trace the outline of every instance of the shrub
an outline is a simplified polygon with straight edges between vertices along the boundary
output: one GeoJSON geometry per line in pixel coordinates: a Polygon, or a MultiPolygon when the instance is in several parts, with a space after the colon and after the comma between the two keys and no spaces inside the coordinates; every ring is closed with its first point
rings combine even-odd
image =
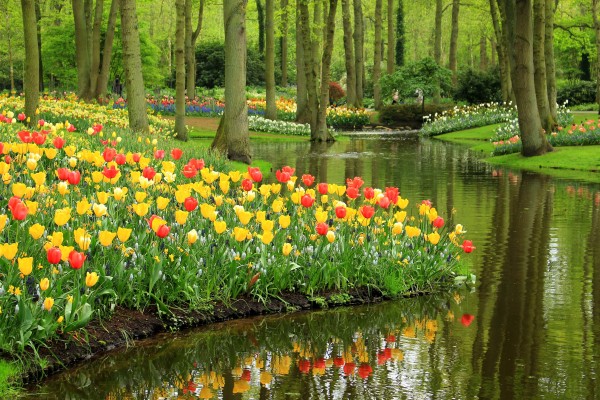
{"type": "Polygon", "coordinates": [[[340,100],[346,96],[346,94],[344,90],[338,82],[332,81],[330,82],[329,83],[329,99],[331,104],[337,104],[339,100],[340,100]]]}
{"type": "MultiPolygon", "coordinates": [[[[199,45],[196,51],[196,60],[197,64],[196,77],[196,86],[205,87],[209,89],[220,86],[224,86],[224,77],[225,59],[224,44],[217,42],[212,42],[199,45]]],[[[260,55],[256,49],[249,47],[247,49],[247,85],[264,85],[264,62],[261,61],[260,55]]]]}
{"type": "Polygon", "coordinates": [[[431,114],[440,113],[448,109],[452,108],[453,105],[447,104],[442,105],[426,104],[424,108],[420,105],[416,104],[401,104],[399,105],[390,105],[382,107],[379,114],[379,118],[380,122],[388,125],[405,124],[415,127],[420,127],[423,123],[424,117],[431,114]]]}
{"type": "Polygon", "coordinates": [[[501,101],[501,87],[499,71],[496,67],[488,71],[477,71],[470,68],[459,73],[457,87],[454,93],[454,99],[458,101],[465,101],[470,104],[477,104],[501,101]]]}
{"type": "Polygon", "coordinates": [[[557,86],[557,103],[562,104],[568,101],[569,105],[577,105],[587,103],[594,103],[596,100],[596,86],[595,82],[589,81],[578,81],[570,81],[557,86]]]}

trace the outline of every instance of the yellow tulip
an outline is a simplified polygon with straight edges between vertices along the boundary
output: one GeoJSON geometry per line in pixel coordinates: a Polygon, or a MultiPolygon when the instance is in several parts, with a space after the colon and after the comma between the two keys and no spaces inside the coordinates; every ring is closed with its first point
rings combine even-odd
{"type": "Polygon", "coordinates": [[[135,198],[138,203],[142,203],[146,198],[148,193],[139,191],[135,193],[135,198]]]}
{"type": "Polygon", "coordinates": [[[265,231],[273,231],[274,227],[274,221],[264,219],[261,223],[261,228],[265,231]]]}
{"type": "Polygon", "coordinates": [[[58,226],[62,226],[66,224],[69,220],[71,217],[71,208],[66,207],[66,208],[56,210],[55,213],[54,217],[54,221],[58,226]]]}
{"type": "Polygon", "coordinates": [[[406,218],[407,214],[406,211],[399,211],[394,214],[394,217],[397,222],[404,222],[406,218]]]}
{"type": "Polygon", "coordinates": [[[12,186],[12,191],[13,195],[21,198],[24,197],[27,187],[25,184],[21,183],[14,183],[12,186]]]}
{"type": "Polygon", "coordinates": [[[271,185],[271,191],[273,194],[277,194],[280,193],[281,189],[281,184],[277,183],[271,185]]]}
{"type": "Polygon", "coordinates": [[[227,225],[225,221],[215,221],[213,222],[214,228],[217,234],[221,234],[227,229],[227,225]]]}
{"type": "Polygon", "coordinates": [[[427,215],[429,219],[430,222],[433,222],[438,216],[437,210],[435,208],[431,208],[427,213],[427,215]]]}
{"type": "Polygon", "coordinates": [[[48,289],[50,285],[50,282],[48,278],[42,278],[40,281],[39,286],[42,291],[44,291],[48,289]]]}
{"type": "Polygon", "coordinates": [[[405,228],[407,236],[410,238],[412,238],[420,235],[421,231],[419,228],[411,226],[406,226],[405,228]]]}
{"type": "Polygon", "coordinates": [[[186,198],[191,196],[191,192],[189,189],[179,188],[175,193],[175,197],[177,202],[181,204],[182,202],[183,204],[186,198]]]}
{"type": "Polygon", "coordinates": [[[101,217],[107,215],[107,208],[104,204],[100,204],[94,203],[92,207],[92,209],[96,217],[101,217]]]}
{"type": "Polygon", "coordinates": [[[111,245],[113,241],[116,236],[116,233],[104,230],[99,232],[99,239],[102,246],[107,247],[111,245]]]}
{"type": "Polygon", "coordinates": [[[274,212],[277,213],[281,212],[283,208],[283,201],[282,201],[279,199],[278,199],[274,201],[273,202],[271,206],[271,207],[274,212]]]}
{"type": "Polygon", "coordinates": [[[403,225],[401,222],[397,222],[393,224],[392,233],[394,235],[398,235],[402,233],[403,231],[403,225]]]}
{"type": "Polygon", "coordinates": [[[127,241],[129,239],[132,232],[132,229],[120,227],[117,230],[117,236],[120,242],[123,243],[127,241]]]}
{"type": "Polygon", "coordinates": [[[77,202],[76,205],[76,210],[79,215],[83,215],[88,213],[89,212],[91,208],[91,204],[88,202],[87,198],[83,198],[83,199],[77,202]]]}
{"type": "Polygon", "coordinates": [[[404,209],[408,206],[409,202],[409,200],[408,199],[404,199],[399,196],[397,202],[396,200],[396,205],[402,209],[404,209]]]}
{"type": "Polygon", "coordinates": [[[76,148],[74,145],[70,145],[63,148],[63,149],[68,157],[72,157],[75,153],[76,152],[76,148]]]}
{"type": "Polygon", "coordinates": [[[428,235],[428,239],[431,244],[436,245],[439,243],[440,237],[439,233],[435,232],[428,235]]]}
{"type": "Polygon", "coordinates": [[[109,194],[106,192],[97,192],[96,195],[97,198],[99,203],[103,205],[107,203],[109,198],[109,194]]]}
{"type": "Polygon", "coordinates": [[[92,180],[94,183],[98,183],[102,182],[105,177],[100,171],[93,171],[92,174],[92,180]]]}
{"type": "Polygon", "coordinates": [[[229,174],[230,179],[231,177],[231,181],[235,183],[238,182],[241,177],[241,172],[239,171],[230,171],[229,174]]]}
{"type": "Polygon", "coordinates": [[[86,275],[85,282],[87,287],[93,287],[98,282],[99,278],[98,274],[95,272],[87,272],[86,275]]]}
{"type": "Polygon", "coordinates": [[[145,203],[139,203],[137,204],[133,204],[132,206],[134,211],[138,216],[142,217],[146,215],[148,213],[149,209],[149,204],[145,203]]]}
{"type": "Polygon", "coordinates": [[[27,168],[32,171],[36,169],[37,165],[37,161],[35,159],[29,158],[28,157],[26,164],[27,168]]]}
{"type": "Polygon", "coordinates": [[[174,162],[170,161],[164,161],[160,164],[162,164],[162,170],[163,172],[167,172],[174,173],[176,168],[176,164],[174,162]]]}
{"type": "Polygon", "coordinates": [[[18,243],[11,243],[13,244],[4,243],[2,246],[2,255],[9,261],[13,259],[18,251],[18,243]]]}
{"type": "Polygon", "coordinates": [[[202,203],[201,205],[200,203],[200,211],[203,218],[210,219],[216,210],[217,209],[213,206],[206,203],[202,203]]]}
{"type": "Polygon", "coordinates": [[[249,232],[247,229],[239,227],[235,227],[234,230],[234,237],[236,241],[241,242],[245,240],[249,232]]]}
{"type": "Polygon", "coordinates": [[[190,245],[194,244],[198,239],[199,237],[198,232],[194,229],[193,229],[187,233],[187,238],[189,246],[190,245]]]}
{"type": "Polygon", "coordinates": [[[40,186],[44,184],[46,180],[46,173],[44,172],[40,172],[29,175],[31,176],[31,177],[34,181],[36,185],[36,186],[40,186]]]}
{"type": "Polygon", "coordinates": [[[170,201],[170,199],[160,196],[156,199],[157,206],[159,210],[163,210],[166,208],[170,201]]]}
{"type": "Polygon", "coordinates": [[[59,151],[55,148],[44,148],[44,152],[46,157],[51,160],[55,158],[58,152],[59,151]]]}
{"type": "Polygon", "coordinates": [[[283,255],[287,257],[291,252],[293,248],[293,246],[289,243],[284,243],[282,250],[283,255]]]}
{"type": "Polygon", "coordinates": [[[158,230],[161,226],[166,225],[166,221],[159,217],[154,217],[152,221],[151,228],[155,233],[159,231],[158,230]]]}
{"type": "Polygon", "coordinates": [[[457,224],[455,228],[454,233],[457,235],[459,235],[466,232],[463,228],[462,224],[457,224]]]}
{"type": "Polygon", "coordinates": [[[279,223],[282,228],[285,229],[290,225],[291,219],[289,215],[283,215],[279,216],[279,223]]]}
{"type": "Polygon", "coordinates": [[[271,185],[267,184],[264,184],[260,186],[259,191],[261,195],[267,199],[271,194],[271,185]]]}
{"type": "Polygon", "coordinates": [[[8,218],[6,214],[2,214],[1,216],[0,214],[0,232],[2,232],[6,225],[7,221],[8,218]]]}
{"type": "Polygon", "coordinates": [[[272,231],[268,230],[265,231],[264,230],[261,239],[264,244],[270,244],[274,238],[272,231]]]}
{"type": "Polygon", "coordinates": [[[214,201],[216,206],[218,207],[222,205],[224,200],[223,201],[223,196],[219,195],[214,195],[216,196],[213,196],[214,201]]]}
{"type": "Polygon", "coordinates": [[[243,225],[247,225],[250,221],[253,216],[254,215],[250,212],[246,211],[242,211],[237,214],[238,218],[243,225]]]}
{"type": "Polygon", "coordinates": [[[183,225],[186,223],[189,213],[189,212],[181,210],[177,210],[175,213],[175,218],[177,223],[181,225],[183,225]]]}
{"type": "Polygon", "coordinates": [[[230,182],[221,180],[219,183],[219,187],[221,191],[225,194],[226,194],[229,192],[230,188],[230,182]]]}
{"type": "Polygon", "coordinates": [[[329,243],[333,243],[333,242],[335,239],[335,233],[331,230],[327,232],[326,236],[329,242],[329,243]]]}
{"type": "Polygon", "coordinates": [[[126,188],[114,188],[113,191],[113,196],[115,200],[120,201],[125,197],[128,192],[128,189],[126,188]]]}
{"type": "Polygon", "coordinates": [[[322,223],[326,222],[328,218],[328,212],[321,209],[319,209],[315,211],[315,216],[317,223],[322,223]]]}
{"type": "Polygon", "coordinates": [[[36,223],[29,228],[29,233],[34,240],[38,239],[43,235],[45,231],[45,227],[38,223],[36,223]]]}
{"type": "Polygon", "coordinates": [[[33,257],[27,257],[23,258],[17,258],[19,271],[25,276],[28,276],[32,271],[33,257]]]}
{"type": "Polygon", "coordinates": [[[54,299],[51,297],[47,297],[44,301],[43,306],[45,310],[50,311],[52,308],[54,304],[54,299]]]}
{"type": "MultiPolygon", "coordinates": [[[[74,237],[75,241],[82,251],[86,251],[89,247],[91,243],[91,236],[87,233],[85,229],[81,228],[79,228],[74,231],[74,237]]],[[[62,253],[63,255],[66,253],[62,253]]],[[[68,257],[68,252],[67,255],[68,257]]]]}
{"type": "Polygon", "coordinates": [[[139,178],[139,182],[140,186],[142,189],[146,189],[151,186],[154,182],[154,181],[148,179],[142,176],[139,178]]]}
{"type": "Polygon", "coordinates": [[[25,203],[27,207],[29,216],[30,215],[35,215],[37,212],[39,204],[37,202],[26,200],[25,203]]]}

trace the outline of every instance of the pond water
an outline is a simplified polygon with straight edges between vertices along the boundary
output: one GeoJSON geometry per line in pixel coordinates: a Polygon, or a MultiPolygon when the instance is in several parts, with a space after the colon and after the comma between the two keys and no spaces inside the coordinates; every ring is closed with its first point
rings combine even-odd
{"type": "Polygon", "coordinates": [[[421,297],[387,302],[376,305],[233,321],[143,341],[128,350],[106,355],[30,388],[29,397],[52,399],[100,399],[141,398],[298,399],[596,399],[600,398],[600,272],[600,186],[571,181],[556,180],[537,174],[496,169],[481,163],[462,147],[433,140],[389,138],[359,138],[328,145],[286,143],[254,145],[254,157],[270,160],[275,168],[291,164],[299,174],[312,173],[322,182],[343,183],[345,177],[362,176],[368,186],[399,186],[402,196],[416,203],[429,198],[441,215],[464,225],[477,248],[466,261],[477,278],[475,287],[421,297]]]}

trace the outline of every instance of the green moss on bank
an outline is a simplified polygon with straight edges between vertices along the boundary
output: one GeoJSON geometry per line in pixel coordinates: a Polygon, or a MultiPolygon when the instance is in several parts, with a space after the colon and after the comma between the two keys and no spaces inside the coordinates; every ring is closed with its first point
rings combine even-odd
{"type": "Polygon", "coordinates": [[[12,397],[16,395],[15,381],[17,380],[19,374],[19,370],[16,363],[0,359],[0,398],[4,399],[12,397]]]}

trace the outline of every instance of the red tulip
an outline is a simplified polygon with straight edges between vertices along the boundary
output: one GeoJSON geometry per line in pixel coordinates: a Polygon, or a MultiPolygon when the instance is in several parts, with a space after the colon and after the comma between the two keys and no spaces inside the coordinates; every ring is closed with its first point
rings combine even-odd
{"type": "Polygon", "coordinates": [[[21,131],[20,130],[17,134],[22,142],[25,143],[31,143],[33,140],[33,138],[30,132],[25,130],[21,131]]]}
{"type": "Polygon", "coordinates": [[[67,179],[70,184],[72,185],[76,185],[80,182],[81,178],[81,175],[79,171],[70,171],[69,175],[67,179]]]}
{"type": "Polygon", "coordinates": [[[315,200],[315,199],[308,194],[306,194],[302,196],[301,201],[302,206],[306,207],[304,208],[309,208],[314,204],[315,200]]]}
{"type": "Polygon", "coordinates": [[[387,209],[390,205],[391,201],[390,200],[387,196],[384,196],[379,199],[378,204],[381,208],[387,209]]]}
{"type": "Polygon", "coordinates": [[[4,158],[5,163],[10,164],[12,160],[11,156],[7,154],[4,158]]]}
{"type": "Polygon", "coordinates": [[[58,179],[62,181],[67,181],[69,177],[71,171],[67,168],[58,168],[56,171],[58,179]]]}
{"type": "Polygon", "coordinates": [[[353,375],[355,370],[356,364],[353,362],[349,362],[344,365],[343,370],[344,375],[353,375]]]}
{"type": "Polygon", "coordinates": [[[467,327],[472,323],[475,317],[476,316],[466,313],[462,315],[461,320],[461,324],[467,327]]]}
{"type": "Polygon", "coordinates": [[[394,204],[397,202],[399,195],[399,189],[395,187],[386,187],[385,191],[385,195],[389,198],[391,203],[394,204]]]}
{"type": "Polygon", "coordinates": [[[178,148],[175,148],[171,150],[171,155],[174,160],[179,160],[182,156],[183,152],[182,150],[178,148]]]}
{"type": "Polygon", "coordinates": [[[37,132],[33,132],[33,142],[38,145],[42,145],[46,140],[46,136],[44,134],[37,132]]]}
{"type": "Polygon", "coordinates": [[[66,143],[66,140],[61,137],[55,137],[53,141],[53,143],[54,147],[58,149],[62,149],[66,143]]]}
{"type": "Polygon", "coordinates": [[[365,379],[369,377],[373,371],[372,367],[367,363],[361,363],[361,364],[359,367],[358,373],[361,378],[365,379]]]}
{"type": "Polygon", "coordinates": [[[164,238],[169,235],[170,231],[170,228],[166,225],[162,225],[157,229],[156,233],[159,238],[164,238]]]}
{"type": "Polygon", "coordinates": [[[134,153],[133,155],[132,153],[132,158],[134,162],[138,163],[139,162],[141,158],[141,154],[139,153],[134,153]]]}
{"type": "Polygon", "coordinates": [[[326,183],[319,183],[317,187],[320,194],[323,195],[327,194],[328,192],[328,184],[326,183]]]}
{"type": "Polygon", "coordinates": [[[80,269],[83,265],[84,262],[86,258],[86,255],[82,252],[78,252],[74,250],[72,250],[69,254],[68,259],[70,266],[74,269],[80,269]]]}
{"type": "Polygon", "coordinates": [[[306,374],[310,372],[310,369],[311,365],[310,361],[305,359],[301,359],[298,363],[299,371],[304,374],[306,374]]]}
{"type": "Polygon", "coordinates": [[[326,235],[329,229],[329,226],[325,223],[318,223],[316,226],[316,231],[319,235],[323,236],[326,235]]]}
{"type": "Polygon", "coordinates": [[[52,247],[48,249],[47,254],[47,259],[50,264],[58,264],[61,260],[62,256],[60,248],[56,247],[52,247]]]}
{"type": "Polygon", "coordinates": [[[277,170],[276,173],[276,178],[279,182],[283,183],[287,183],[291,178],[290,174],[287,172],[281,170],[277,170]]]}
{"type": "Polygon", "coordinates": [[[253,183],[251,179],[243,179],[241,185],[243,190],[246,191],[251,191],[253,186],[253,183]]]}
{"type": "Polygon", "coordinates": [[[360,195],[359,192],[358,188],[357,188],[353,186],[349,186],[346,190],[346,195],[351,199],[355,199],[360,195]]]}
{"type": "Polygon", "coordinates": [[[347,186],[350,187],[354,187],[358,189],[360,189],[360,188],[364,183],[363,179],[360,177],[355,177],[352,179],[348,178],[346,181],[347,186]]]}
{"type": "Polygon", "coordinates": [[[302,176],[302,180],[305,186],[310,187],[314,182],[315,178],[313,175],[307,174],[303,174],[302,176]]]}
{"type": "Polygon", "coordinates": [[[191,211],[195,210],[198,205],[198,200],[197,200],[193,197],[189,196],[191,197],[187,197],[184,201],[184,206],[186,210],[191,212],[191,211]]]}
{"type": "Polygon", "coordinates": [[[16,205],[22,201],[19,197],[15,196],[13,196],[9,199],[8,204],[8,209],[12,211],[16,205]]]}
{"type": "Polygon", "coordinates": [[[106,147],[103,152],[102,155],[105,161],[108,162],[109,162],[113,161],[117,153],[117,152],[114,148],[106,147]]]}
{"type": "Polygon", "coordinates": [[[24,113],[19,113],[18,115],[18,119],[19,121],[23,121],[27,118],[26,117],[24,113]]]}
{"type": "Polygon", "coordinates": [[[245,380],[249,382],[251,379],[251,371],[248,369],[244,369],[241,376],[241,379],[245,380]]]}
{"type": "Polygon", "coordinates": [[[165,155],[165,150],[156,150],[154,153],[154,158],[157,159],[164,159],[165,155]]]}
{"type": "Polygon", "coordinates": [[[115,178],[116,176],[119,172],[120,171],[116,169],[114,165],[112,165],[110,169],[105,167],[102,173],[106,178],[111,179],[115,178]]]}
{"type": "Polygon", "coordinates": [[[142,176],[149,180],[152,180],[156,174],[156,172],[153,167],[149,166],[148,166],[144,168],[142,172],[142,176]]]}
{"type": "Polygon", "coordinates": [[[248,167],[248,173],[249,173],[251,178],[254,182],[258,182],[262,181],[262,173],[261,173],[259,168],[257,167],[248,167]]]}
{"type": "Polygon", "coordinates": [[[115,156],[115,162],[119,165],[124,165],[126,162],[126,158],[125,154],[120,153],[115,156]]]}
{"type": "Polygon", "coordinates": [[[323,358],[318,358],[314,363],[314,367],[318,369],[324,369],[326,366],[325,359],[323,358]]]}
{"type": "Polygon", "coordinates": [[[430,207],[432,206],[432,202],[431,201],[427,199],[428,200],[423,200],[421,204],[424,204],[430,207]]]}
{"type": "Polygon", "coordinates": [[[45,125],[45,121],[43,119],[39,119],[41,120],[38,120],[38,125],[41,127],[45,125]]]}
{"type": "Polygon", "coordinates": [[[95,133],[99,133],[103,129],[103,125],[99,124],[94,124],[94,126],[92,127],[95,133]]]}
{"type": "Polygon", "coordinates": [[[374,189],[371,187],[366,187],[364,190],[364,195],[366,199],[370,199],[369,200],[374,198],[374,189]]]}
{"type": "Polygon", "coordinates": [[[188,164],[193,165],[197,170],[201,170],[205,167],[205,163],[203,159],[197,159],[193,158],[189,160],[188,164]]]}
{"type": "Polygon", "coordinates": [[[433,223],[432,223],[435,228],[439,228],[443,227],[445,222],[443,218],[439,216],[435,219],[434,219],[433,223]]]}
{"type": "Polygon", "coordinates": [[[463,249],[465,253],[470,253],[477,247],[473,246],[472,241],[468,240],[464,240],[463,244],[461,246],[463,249]]]}
{"type": "Polygon", "coordinates": [[[19,200],[11,209],[12,215],[15,220],[24,220],[28,214],[28,210],[27,206],[23,202],[19,200]]]}
{"type": "Polygon", "coordinates": [[[191,178],[195,177],[197,173],[197,170],[193,165],[187,164],[183,166],[183,175],[187,178],[191,178]]]}
{"type": "Polygon", "coordinates": [[[339,356],[337,357],[335,357],[333,361],[334,366],[339,367],[343,366],[345,363],[344,358],[339,356]]]}
{"type": "Polygon", "coordinates": [[[344,219],[347,213],[346,207],[342,206],[339,206],[335,208],[335,211],[337,218],[344,219]]]}
{"type": "Polygon", "coordinates": [[[74,125],[70,124],[67,129],[68,132],[74,132],[76,129],[74,125]]]}
{"type": "Polygon", "coordinates": [[[373,207],[369,206],[362,206],[360,210],[362,216],[367,219],[371,218],[374,215],[375,211],[373,207]]]}

